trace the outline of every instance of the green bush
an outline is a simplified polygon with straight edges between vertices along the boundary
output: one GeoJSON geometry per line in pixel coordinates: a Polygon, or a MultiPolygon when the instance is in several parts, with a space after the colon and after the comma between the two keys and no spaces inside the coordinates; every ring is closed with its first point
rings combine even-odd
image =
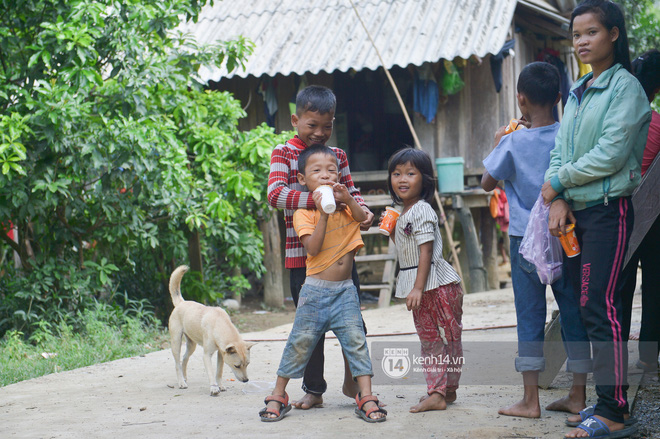
{"type": "Polygon", "coordinates": [[[24,332],[16,330],[7,331],[0,344],[0,387],[32,378],[132,356],[140,355],[160,349],[160,344],[166,337],[152,311],[144,302],[128,301],[120,305],[96,302],[91,306],[80,312],[76,318],[62,319],[57,326],[43,320],[35,322],[31,328],[31,334],[27,339],[24,332]]]}
{"type": "Polygon", "coordinates": [[[190,250],[197,241],[202,260],[201,276],[186,275],[186,298],[214,304],[226,293],[239,294],[251,287],[242,273],[263,274],[262,237],[257,223],[264,209],[270,150],[290,134],[277,135],[265,124],[249,132],[238,131],[238,120],[246,115],[239,102],[228,93],[206,91],[196,75],[202,65],[226,66],[229,72],[242,64],[254,45],[242,38],[203,47],[176,30],[183,17],[194,20],[207,1],[171,0],[0,0],[0,137],[0,230],[14,224],[20,238],[16,243],[0,232],[0,321],[0,337],[7,331],[20,331],[30,337],[38,321],[53,324],[76,322],[98,303],[116,303],[116,295],[152,302],[156,316],[162,320],[169,314],[168,279],[176,265],[188,263],[190,250]],[[14,252],[20,256],[21,269],[9,263],[14,252]]]}

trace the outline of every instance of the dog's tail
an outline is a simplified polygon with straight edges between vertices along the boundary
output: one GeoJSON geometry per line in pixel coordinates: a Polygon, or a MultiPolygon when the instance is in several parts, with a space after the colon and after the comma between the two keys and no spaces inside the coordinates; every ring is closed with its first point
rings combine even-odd
{"type": "Polygon", "coordinates": [[[171,276],[170,281],[169,287],[172,300],[174,307],[178,306],[184,300],[181,294],[180,289],[181,282],[183,275],[189,270],[189,266],[181,265],[175,269],[171,276]]]}

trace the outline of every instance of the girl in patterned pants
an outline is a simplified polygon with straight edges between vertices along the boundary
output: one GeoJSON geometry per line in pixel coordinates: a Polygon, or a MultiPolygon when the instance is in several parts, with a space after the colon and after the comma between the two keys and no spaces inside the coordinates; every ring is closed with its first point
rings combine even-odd
{"type": "Polygon", "coordinates": [[[463,292],[460,286],[461,279],[453,268],[442,258],[442,241],[436,213],[429,203],[435,194],[435,183],[431,159],[425,152],[411,148],[405,148],[392,155],[388,168],[388,188],[395,204],[403,205],[403,210],[397,221],[395,232],[391,237],[396,247],[400,267],[395,296],[406,299],[407,309],[412,311],[415,324],[421,343],[424,362],[423,368],[427,384],[427,393],[418,404],[410,408],[411,413],[446,409],[447,404],[455,401],[462,363],[461,325],[463,292]]]}

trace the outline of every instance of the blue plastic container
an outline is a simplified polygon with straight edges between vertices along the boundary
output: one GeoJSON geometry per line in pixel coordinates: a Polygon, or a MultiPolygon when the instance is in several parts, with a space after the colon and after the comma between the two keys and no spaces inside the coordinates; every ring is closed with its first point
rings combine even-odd
{"type": "Polygon", "coordinates": [[[439,193],[451,193],[462,192],[464,189],[464,159],[461,157],[450,157],[446,158],[437,158],[435,162],[436,162],[438,177],[438,189],[439,193]]]}

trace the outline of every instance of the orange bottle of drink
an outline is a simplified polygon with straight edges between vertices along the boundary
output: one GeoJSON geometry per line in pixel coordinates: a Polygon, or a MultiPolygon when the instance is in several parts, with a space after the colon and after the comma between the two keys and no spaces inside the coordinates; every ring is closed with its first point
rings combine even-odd
{"type": "Polygon", "coordinates": [[[524,127],[522,124],[520,124],[518,119],[512,118],[509,123],[505,129],[505,134],[509,134],[514,131],[521,129],[524,127]]]}

